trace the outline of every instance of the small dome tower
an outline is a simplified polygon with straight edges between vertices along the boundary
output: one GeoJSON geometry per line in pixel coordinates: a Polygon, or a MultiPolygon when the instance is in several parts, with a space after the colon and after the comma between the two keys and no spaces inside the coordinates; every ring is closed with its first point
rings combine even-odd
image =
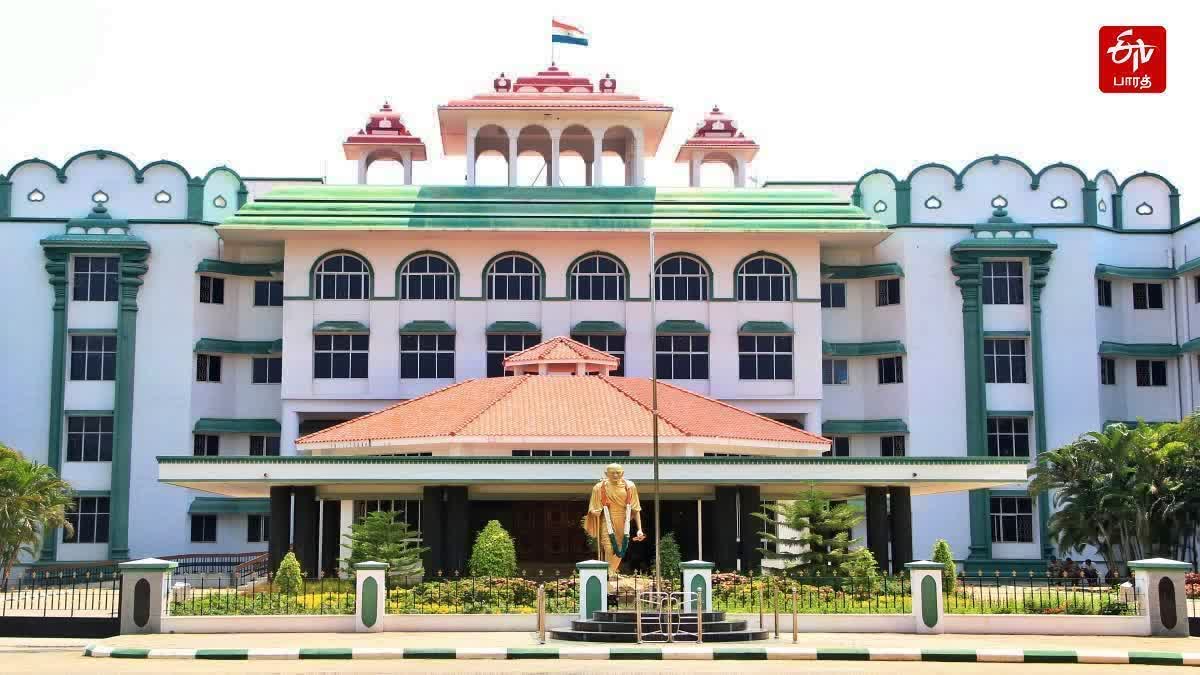
{"type": "Polygon", "coordinates": [[[365,127],[347,138],[343,145],[346,158],[358,162],[358,184],[367,184],[367,172],[373,162],[383,160],[400,162],[403,166],[405,186],[412,184],[412,162],[417,161],[425,161],[427,157],[425,144],[408,130],[400,114],[394,111],[386,101],[377,112],[371,114],[365,127]]]}
{"type": "Polygon", "coordinates": [[[719,110],[719,106],[714,106],[697,129],[691,138],[680,147],[675,163],[689,163],[689,186],[700,187],[700,170],[702,163],[715,162],[726,164],[733,173],[734,186],[739,188],[744,187],[749,163],[753,160],[759,149],[758,145],[738,130],[735,120],[719,110]]]}

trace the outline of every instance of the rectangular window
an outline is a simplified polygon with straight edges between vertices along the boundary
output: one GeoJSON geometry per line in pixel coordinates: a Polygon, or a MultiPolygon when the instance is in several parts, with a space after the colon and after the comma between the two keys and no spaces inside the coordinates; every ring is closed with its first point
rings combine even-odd
{"type": "Polygon", "coordinates": [[[821,284],[821,308],[846,308],[846,284],[842,282],[826,282],[821,284]]]}
{"type": "Polygon", "coordinates": [[[281,382],[282,357],[254,357],[252,364],[252,383],[257,384],[277,384],[281,382]]]}
{"type": "Polygon", "coordinates": [[[541,342],[540,332],[531,334],[488,334],[486,338],[486,369],[487,377],[500,377],[506,375],[503,365],[504,358],[529,348],[541,342]]]}
{"type": "Polygon", "coordinates": [[[282,306],[283,302],[283,281],[273,281],[257,280],[254,286],[254,306],[267,307],[282,306]]]}
{"type": "Polygon", "coordinates": [[[1115,359],[1102,357],[1100,360],[1100,379],[1102,385],[1116,385],[1116,363],[1115,359]]]}
{"type": "Polygon", "coordinates": [[[1193,278],[1194,300],[1195,303],[1200,303],[1200,276],[1194,276],[1193,278]]]}
{"type": "Polygon", "coordinates": [[[73,260],[72,301],[117,301],[118,295],[119,257],[76,256],[73,260]]]}
{"type": "Polygon", "coordinates": [[[878,373],[878,383],[882,384],[903,383],[903,372],[902,357],[898,356],[877,359],[878,373]]]}
{"type": "Polygon", "coordinates": [[[1019,305],[1024,304],[1023,291],[1023,267],[1021,262],[1006,261],[1002,262],[982,262],[982,296],[984,304],[1004,304],[1019,305]]]}
{"type": "Polygon", "coordinates": [[[395,520],[405,522],[410,528],[419,532],[421,528],[421,500],[389,499],[370,499],[368,500],[355,500],[353,505],[354,515],[354,522],[359,522],[369,513],[380,511],[392,512],[395,520]]]}
{"type": "Polygon", "coordinates": [[[314,338],[314,379],[364,379],[368,377],[369,334],[316,334],[314,338]]]}
{"type": "Polygon", "coordinates": [[[280,456],[280,436],[250,435],[249,456],[280,456]]]}
{"type": "Polygon", "coordinates": [[[846,457],[850,456],[850,441],[849,437],[831,437],[832,444],[829,450],[823,452],[821,456],[828,457],[846,457]]]}
{"type": "Polygon", "coordinates": [[[201,275],[199,279],[200,283],[199,302],[207,304],[223,304],[224,300],[224,278],[205,276],[201,275]]]}
{"type": "Polygon", "coordinates": [[[988,455],[998,457],[1029,457],[1030,451],[1029,419],[1022,417],[988,417],[987,422],[987,433],[988,455]]]}
{"type": "Polygon", "coordinates": [[[72,510],[67,515],[67,521],[71,524],[73,532],[69,534],[67,528],[63,529],[62,543],[107,543],[109,539],[109,528],[110,506],[108,497],[75,497],[72,510]]]}
{"type": "Polygon", "coordinates": [[[984,339],[985,383],[1026,383],[1026,345],[1024,339],[984,339]]]}
{"type": "Polygon", "coordinates": [[[193,443],[193,454],[198,457],[209,456],[219,456],[219,436],[210,434],[194,434],[193,443]]]}
{"type": "Polygon", "coordinates": [[[793,380],[793,335],[738,335],[739,353],[739,377],[743,380],[793,380]]]}
{"type": "Polygon", "coordinates": [[[902,457],[906,456],[905,447],[905,437],[900,434],[895,436],[884,436],[880,438],[880,453],[882,457],[902,457]]]}
{"type": "Polygon", "coordinates": [[[247,517],[247,543],[264,543],[269,542],[269,537],[270,519],[269,515],[259,514],[249,514],[247,517]]]}
{"type": "Polygon", "coordinates": [[[1135,310],[1156,309],[1164,309],[1163,294],[1163,284],[1157,283],[1133,283],[1133,302],[1135,310]]]}
{"type": "Polygon", "coordinates": [[[1136,361],[1136,383],[1138,387],[1163,387],[1167,386],[1167,362],[1162,360],[1148,360],[1140,359],[1136,361]]]}
{"type": "Polygon", "coordinates": [[[221,367],[222,357],[218,355],[197,354],[196,361],[196,382],[205,382],[218,383],[221,379],[221,367]]]}
{"type": "Polygon", "coordinates": [[[893,278],[891,279],[882,279],[876,281],[876,306],[882,306],[897,305],[901,304],[900,287],[900,278],[893,278]]]}
{"type": "Polygon", "coordinates": [[[76,462],[107,462],[112,460],[113,430],[113,418],[107,414],[99,416],[71,416],[67,418],[67,461],[76,462]]]}
{"type": "Polygon", "coordinates": [[[71,358],[70,379],[88,381],[115,381],[115,361],[117,340],[115,335],[78,335],[71,337],[71,358]]]}
{"type": "Polygon", "coordinates": [[[656,340],[655,365],[657,377],[661,379],[709,379],[709,335],[657,335],[656,340]]]}
{"type": "Polygon", "coordinates": [[[1097,279],[1097,295],[1098,305],[1104,307],[1112,307],[1112,281],[1104,279],[1097,279]]]}
{"type": "Polygon", "coordinates": [[[619,364],[617,368],[610,373],[614,376],[624,376],[625,342],[625,335],[607,334],[575,334],[570,337],[575,340],[618,358],[619,364]]]}
{"type": "Polygon", "coordinates": [[[993,543],[1033,543],[1033,532],[1032,499],[1028,497],[1015,497],[990,497],[991,526],[991,539],[993,543]]]}
{"type": "Polygon", "coordinates": [[[191,542],[196,543],[215,543],[217,540],[217,516],[214,514],[191,514],[191,542]]]}
{"type": "Polygon", "coordinates": [[[822,365],[823,369],[823,385],[837,385],[848,384],[848,361],[845,359],[823,359],[822,365]]]}
{"type": "Polygon", "coordinates": [[[405,379],[419,379],[454,378],[455,342],[455,335],[451,334],[438,335],[428,334],[400,334],[400,378],[405,379]]]}

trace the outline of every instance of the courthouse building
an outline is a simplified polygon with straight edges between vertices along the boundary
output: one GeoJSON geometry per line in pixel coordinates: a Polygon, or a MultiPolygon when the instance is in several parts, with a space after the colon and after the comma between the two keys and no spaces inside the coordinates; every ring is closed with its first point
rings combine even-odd
{"type": "MultiPolygon", "coordinates": [[[[551,67],[531,77],[496,77],[489,92],[439,106],[440,131],[411,128],[386,104],[344,142],[346,159],[358,163],[358,186],[307,178],[251,178],[225,166],[198,173],[166,160],[141,165],[116,152],[94,149],[57,163],[29,158],[0,173],[0,219],[8,261],[0,440],[61,471],[78,491],[74,533],[47,536],[39,562],[117,560],[155,555],[296,550],[309,572],[332,571],[352,519],[378,507],[398,511],[424,534],[430,570],[460,570],[476,529],[497,518],[514,534],[523,564],[565,565],[590,555],[579,526],[589,489],[610,461],[622,462],[648,508],[653,499],[651,374],[657,374],[663,529],[675,532],[686,556],[713,560],[722,570],[756,567],[760,503],[792,497],[811,486],[863,506],[867,519],[858,531],[886,568],[926,554],[941,536],[973,567],[1028,570],[1055,552],[1044,528],[1050,505],[1025,493],[1023,479],[1035,455],[1112,421],[1177,419],[1197,404],[1200,273],[1197,220],[1182,222],[1178,190],[1165,178],[1149,171],[1124,177],[1063,163],[1036,169],[1011,156],[986,156],[963,166],[888,167],[824,184],[748,180],[759,146],[715,107],[680,148],[660,148],[673,109],[625,91],[609,76],[594,80],[551,67]],[[646,186],[643,165],[663,151],[688,165],[688,187],[646,186]],[[421,163],[437,155],[464,162],[464,185],[420,186],[421,163]],[[484,155],[507,161],[507,185],[480,185],[476,169],[484,155]],[[373,163],[398,161],[404,185],[366,185],[373,163]],[[729,167],[726,185],[699,185],[711,162],[729,167]],[[534,186],[517,171],[522,154],[544,167],[534,186]],[[564,187],[566,162],[582,167],[582,185],[564,187]]],[[[630,553],[634,565],[650,556],[648,543],[630,553]]]]}

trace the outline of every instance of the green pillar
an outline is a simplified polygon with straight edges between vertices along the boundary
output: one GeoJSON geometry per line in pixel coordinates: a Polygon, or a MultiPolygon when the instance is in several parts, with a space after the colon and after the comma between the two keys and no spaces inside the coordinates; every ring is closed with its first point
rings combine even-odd
{"type": "MultiPolygon", "coordinates": [[[[986,456],[986,393],[983,362],[983,332],[981,286],[982,267],[978,256],[954,253],[952,258],[956,264],[952,267],[963,301],[963,315],[966,433],[967,456],[986,456]]],[[[969,559],[991,558],[991,544],[987,490],[972,490],[969,494],[969,510],[971,529],[969,559]]]]}
{"type": "MultiPolygon", "coordinates": [[[[52,308],[53,313],[51,342],[52,346],[50,385],[49,417],[46,464],[61,474],[64,406],[66,325],[67,299],[68,284],[67,279],[70,253],[58,250],[46,250],[47,262],[45,267],[49,275],[54,297],[52,308]]],[[[44,533],[39,560],[44,563],[56,561],[58,539],[56,531],[44,533]]]]}
{"type": "Polygon", "coordinates": [[[120,264],[114,416],[113,453],[111,470],[109,559],[114,560],[125,560],[129,558],[128,532],[129,528],[129,502],[132,438],[132,421],[137,311],[137,296],[143,281],[141,277],[149,269],[145,263],[149,252],[143,249],[122,252],[120,264]]]}
{"type": "MultiPolygon", "coordinates": [[[[1050,254],[1044,253],[1030,256],[1031,279],[1030,284],[1031,312],[1031,345],[1033,374],[1035,429],[1035,448],[1038,456],[1047,450],[1047,437],[1045,403],[1044,366],[1042,335],[1042,315],[1041,296],[1049,271],[1050,254]]],[[[1053,552],[1048,533],[1049,503],[1049,495],[1042,495],[1038,499],[1039,526],[1042,554],[1042,559],[1048,559],[1053,552]]]]}
{"type": "Polygon", "coordinates": [[[896,183],[895,191],[896,193],[896,224],[911,224],[911,184],[906,180],[901,180],[896,183]]]}
{"type": "Polygon", "coordinates": [[[1084,211],[1084,223],[1090,225],[1096,225],[1098,222],[1097,199],[1097,188],[1095,182],[1090,180],[1086,182],[1082,192],[1084,211]]]}

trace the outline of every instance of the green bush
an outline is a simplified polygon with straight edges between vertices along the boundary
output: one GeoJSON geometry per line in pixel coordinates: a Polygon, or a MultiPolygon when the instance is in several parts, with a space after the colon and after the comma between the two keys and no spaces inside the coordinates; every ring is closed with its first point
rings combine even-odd
{"type": "Polygon", "coordinates": [[[661,570],[662,579],[681,580],[681,552],[673,532],[668,532],[661,537],[659,543],[659,559],[661,570]]]}
{"type": "Polygon", "coordinates": [[[848,584],[854,595],[860,599],[869,597],[878,591],[879,579],[878,565],[871,550],[864,547],[854,550],[840,566],[841,573],[849,577],[848,584]]]}
{"type": "Polygon", "coordinates": [[[936,541],[933,548],[932,561],[943,564],[943,592],[948,593],[954,592],[957,584],[957,568],[950,545],[947,540],[939,538],[936,541]]]}
{"type": "Polygon", "coordinates": [[[289,551],[281,561],[275,578],[275,582],[281,594],[294,595],[301,591],[303,580],[300,564],[294,553],[289,551]]]}
{"type": "Polygon", "coordinates": [[[515,575],[517,570],[515,546],[512,538],[497,520],[491,520],[477,535],[468,564],[472,576],[507,577],[515,575]]]}

